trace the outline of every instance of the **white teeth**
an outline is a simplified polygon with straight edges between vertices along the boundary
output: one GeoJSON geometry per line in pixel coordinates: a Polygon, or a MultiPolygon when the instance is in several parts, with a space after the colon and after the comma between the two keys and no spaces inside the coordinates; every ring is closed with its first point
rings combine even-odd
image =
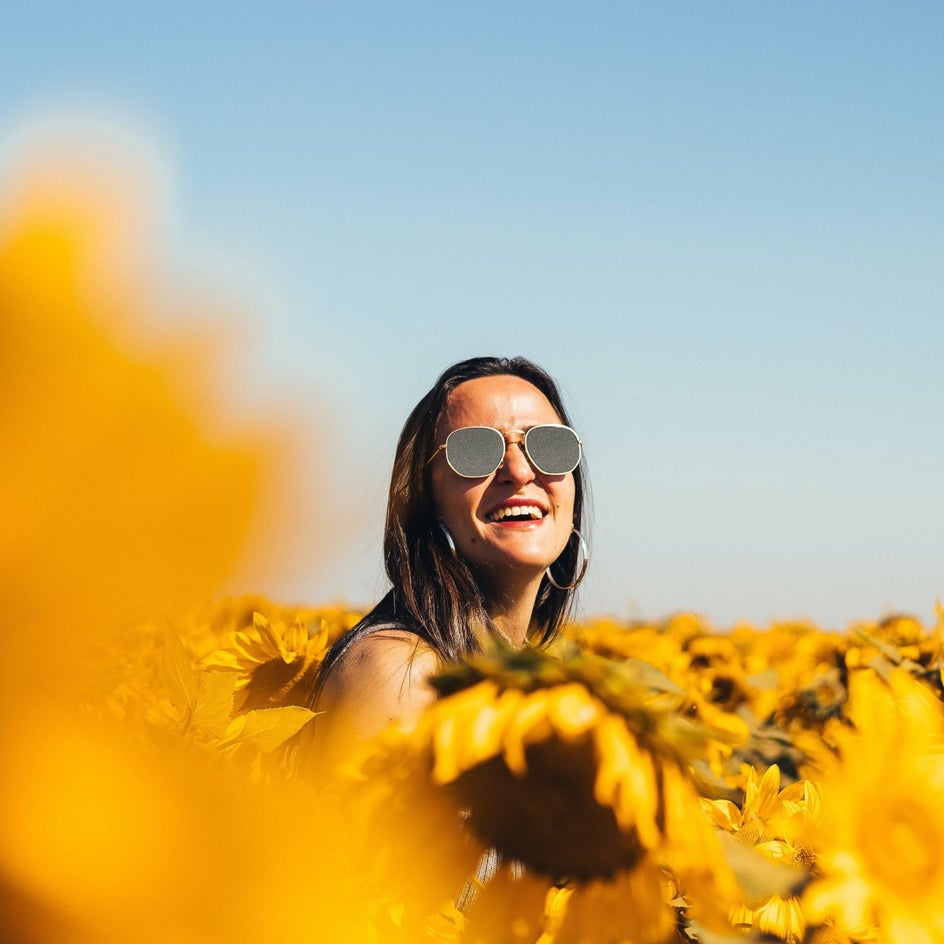
{"type": "Polygon", "coordinates": [[[535,505],[514,505],[500,508],[491,514],[490,518],[494,521],[499,521],[511,518],[533,518],[540,519],[544,517],[544,513],[542,509],[535,505]]]}

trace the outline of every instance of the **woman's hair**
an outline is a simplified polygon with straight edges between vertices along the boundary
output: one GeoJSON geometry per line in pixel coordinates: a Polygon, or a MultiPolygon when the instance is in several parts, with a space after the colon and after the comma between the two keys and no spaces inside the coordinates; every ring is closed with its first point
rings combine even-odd
{"type": "MultiPolygon", "coordinates": [[[[437,448],[437,426],[450,394],[461,384],[477,378],[506,375],[518,376],[534,386],[546,397],[564,424],[571,425],[556,383],[544,370],[525,358],[478,357],[459,362],[446,369],[409,415],[399,438],[392,471],[384,534],[384,562],[392,588],[364,619],[335,643],[322,665],[322,679],[355,640],[382,627],[400,627],[416,633],[446,660],[456,660],[479,649],[477,627],[491,627],[488,602],[468,565],[450,549],[441,530],[433,496],[428,460],[437,448]]],[[[573,604],[573,591],[555,588],[544,575],[539,589],[530,630],[532,641],[541,645],[557,635],[573,604]]],[[[565,586],[577,579],[578,542],[571,539],[554,565],[555,580],[565,586]]],[[[581,529],[586,485],[583,462],[573,472],[575,487],[573,526],[581,529]]]]}

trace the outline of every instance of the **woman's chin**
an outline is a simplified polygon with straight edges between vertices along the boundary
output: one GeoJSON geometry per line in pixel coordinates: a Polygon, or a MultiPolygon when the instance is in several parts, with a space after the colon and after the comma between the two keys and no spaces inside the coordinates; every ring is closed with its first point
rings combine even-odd
{"type": "Polygon", "coordinates": [[[544,547],[516,548],[501,547],[493,549],[491,553],[481,556],[477,564],[493,578],[497,575],[501,575],[516,583],[524,579],[538,579],[558,555],[544,547]]]}

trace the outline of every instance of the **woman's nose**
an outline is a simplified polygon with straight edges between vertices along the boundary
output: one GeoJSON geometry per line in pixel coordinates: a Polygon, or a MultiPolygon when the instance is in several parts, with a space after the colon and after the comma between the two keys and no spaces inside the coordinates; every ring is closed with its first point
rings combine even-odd
{"type": "Polygon", "coordinates": [[[517,485],[525,484],[535,479],[535,472],[528,459],[522,441],[507,443],[504,460],[498,471],[498,478],[502,481],[513,482],[517,485]]]}

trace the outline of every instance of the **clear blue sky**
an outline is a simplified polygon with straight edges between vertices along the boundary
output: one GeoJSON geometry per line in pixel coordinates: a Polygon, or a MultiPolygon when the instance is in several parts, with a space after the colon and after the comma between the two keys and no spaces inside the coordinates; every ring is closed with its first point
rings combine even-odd
{"type": "Polygon", "coordinates": [[[937,3],[743,2],[556,3],[164,3],[145,9],[118,3],[0,4],[0,143],[38,116],[98,115],[151,142],[170,171],[175,252],[242,297],[260,320],[251,368],[257,394],[309,400],[326,461],[316,477],[325,503],[347,509],[344,532],[324,535],[333,557],[266,589],[281,597],[368,603],[383,591],[379,551],[386,480],[397,433],[409,409],[447,363],[478,353],[526,354],[561,380],[586,445],[595,505],[592,564],[583,595],[584,612],[652,618],[694,608],[722,627],[738,619],[809,617],[831,627],[901,609],[929,620],[936,596],[944,596],[942,381],[944,307],[944,5],[937,3]]]}

